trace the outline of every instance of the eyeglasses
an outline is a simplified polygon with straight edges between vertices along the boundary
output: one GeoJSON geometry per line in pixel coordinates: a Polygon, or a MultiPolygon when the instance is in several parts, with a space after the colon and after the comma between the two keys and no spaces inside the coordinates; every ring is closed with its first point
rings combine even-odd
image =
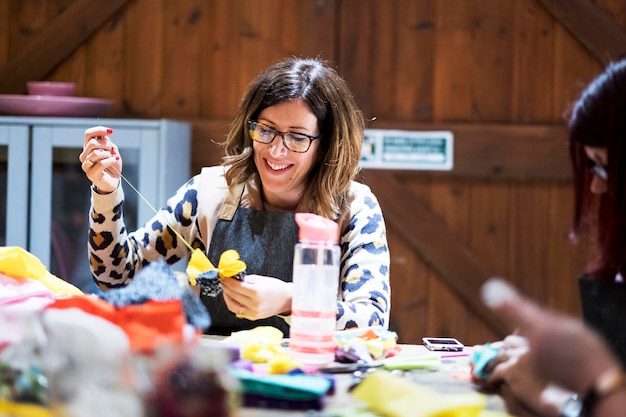
{"type": "Polygon", "coordinates": [[[608,174],[605,166],[602,165],[588,158],[587,162],[587,166],[591,171],[592,173],[605,181],[608,179],[608,174]]]}
{"type": "Polygon", "coordinates": [[[281,136],[284,145],[288,150],[299,153],[304,153],[308,151],[313,141],[321,138],[321,136],[312,136],[301,133],[288,132],[280,132],[258,121],[248,120],[249,129],[249,133],[252,140],[258,142],[266,144],[272,143],[276,136],[281,136]]]}

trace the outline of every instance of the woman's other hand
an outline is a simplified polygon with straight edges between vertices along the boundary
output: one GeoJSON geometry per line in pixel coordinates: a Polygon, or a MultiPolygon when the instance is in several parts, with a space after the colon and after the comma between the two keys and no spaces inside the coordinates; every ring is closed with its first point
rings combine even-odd
{"type": "Polygon", "coordinates": [[[81,167],[98,192],[104,194],[112,192],[119,187],[122,169],[122,163],[117,146],[111,141],[110,136],[114,131],[109,128],[100,126],[90,128],[85,131],[83,150],[79,156],[81,167]]]}
{"type": "Polygon", "coordinates": [[[507,409],[517,415],[540,415],[550,416],[558,414],[560,406],[571,396],[572,392],[565,390],[550,383],[546,376],[536,371],[535,359],[530,351],[527,339],[517,335],[510,335],[503,340],[497,360],[487,384],[493,386],[498,386],[500,394],[507,404],[507,409]]]}
{"type": "Polygon", "coordinates": [[[246,275],[244,282],[233,278],[227,278],[222,281],[223,292],[225,301],[228,308],[240,318],[245,318],[249,320],[257,320],[282,314],[286,314],[291,310],[292,290],[292,283],[285,282],[275,278],[258,275],[246,275]]]}
{"type": "Polygon", "coordinates": [[[533,365],[531,370],[573,392],[586,392],[601,374],[619,366],[619,362],[606,343],[592,330],[588,328],[579,320],[554,311],[547,310],[520,294],[504,280],[494,279],[483,286],[482,293],[485,304],[491,308],[505,321],[518,329],[519,334],[526,338],[533,365]]]}

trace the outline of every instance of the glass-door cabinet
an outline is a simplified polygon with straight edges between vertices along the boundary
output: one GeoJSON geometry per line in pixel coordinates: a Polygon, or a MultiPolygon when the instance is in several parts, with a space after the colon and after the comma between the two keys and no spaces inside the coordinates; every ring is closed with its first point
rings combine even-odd
{"type": "Polygon", "coordinates": [[[78,156],[82,149],[85,128],[100,125],[114,129],[113,138],[123,159],[123,175],[137,188],[150,204],[145,203],[126,182],[122,182],[125,194],[124,215],[128,229],[132,230],[149,219],[154,213],[152,207],[159,208],[190,177],[190,126],[185,123],[168,120],[155,120],[56,118],[0,117],[0,199],[0,213],[4,214],[4,221],[0,229],[0,238],[4,246],[22,246],[41,260],[50,272],[88,291],[93,289],[87,255],[88,213],[90,202],[90,182],[81,169],[78,156]]]}
{"type": "Polygon", "coordinates": [[[0,222],[0,246],[18,246],[26,248],[27,244],[28,221],[27,217],[28,205],[29,157],[29,127],[24,125],[8,125],[0,124],[0,219],[6,219],[0,222]]]}

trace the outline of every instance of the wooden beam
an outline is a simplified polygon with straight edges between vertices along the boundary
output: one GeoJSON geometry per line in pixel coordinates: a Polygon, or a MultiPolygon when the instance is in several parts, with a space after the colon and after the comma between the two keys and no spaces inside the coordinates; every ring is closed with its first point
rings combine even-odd
{"type": "Polygon", "coordinates": [[[32,80],[38,80],[43,78],[48,74],[86,40],[105,22],[115,13],[132,0],[77,0],[35,37],[10,60],[5,66],[0,69],[0,93],[23,93],[26,89],[25,82],[32,80]]]}
{"type": "Polygon", "coordinates": [[[538,0],[571,34],[586,47],[593,56],[605,65],[626,53],[626,33],[616,23],[607,12],[589,0],[538,0]]]}
{"type": "Polygon", "coordinates": [[[389,171],[366,171],[366,182],[376,195],[384,212],[387,223],[397,231],[405,241],[420,257],[437,271],[440,276],[463,301],[474,312],[498,335],[502,337],[508,334],[508,330],[489,309],[482,304],[479,293],[480,286],[493,275],[469,248],[463,245],[455,234],[412,193],[407,193],[406,187],[389,171]],[[397,204],[398,196],[402,196],[402,204],[397,204]]]}
{"type": "MultiPolygon", "coordinates": [[[[439,175],[469,178],[478,178],[516,180],[546,180],[567,181],[571,180],[571,166],[569,160],[567,130],[564,125],[531,125],[467,124],[429,124],[374,121],[367,127],[379,129],[396,129],[414,131],[452,131],[454,139],[453,169],[449,171],[429,171],[429,175],[439,175]]],[[[424,174],[424,171],[406,171],[405,174],[424,174]]]]}

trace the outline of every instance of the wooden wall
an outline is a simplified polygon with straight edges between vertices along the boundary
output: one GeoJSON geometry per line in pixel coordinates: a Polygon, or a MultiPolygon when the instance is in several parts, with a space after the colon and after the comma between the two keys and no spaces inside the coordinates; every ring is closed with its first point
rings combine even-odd
{"type": "Polygon", "coordinates": [[[583,270],[589,251],[585,242],[575,247],[568,240],[572,198],[563,114],[582,88],[618,50],[626,25],[626,6],[619,0],[325,0],[0,0],[0,93],[24,93],[27,79],[72,80],[78,84],[77,95],[115,99],[107,117],[184,119],[194,123],[192,170],[219,162],[221,152],[215,142],[222,140],[246,85],[263,67],[286,56],[319,56],[335,63],[350,85],[373,128],[450,129],[455,135],[455,169],[450,173],[365,171],[362,178],[378,194],[386,216],[392,260],[392,328],[399,333],[401,343],[419,342],[422,336],[455,336],[468,344],[481,343],[500,337],[505,329],[484,309],[476,295],[481,282],[490,275],[505,277],[542,303],[576,314],[580,313],[575,279],[583,270]],[[608,19],[615,32],[599,38],[578,29],[598,19],[608,19]],[[604,48],[606,39],[616,39],[615,48],[604,48]]]}

